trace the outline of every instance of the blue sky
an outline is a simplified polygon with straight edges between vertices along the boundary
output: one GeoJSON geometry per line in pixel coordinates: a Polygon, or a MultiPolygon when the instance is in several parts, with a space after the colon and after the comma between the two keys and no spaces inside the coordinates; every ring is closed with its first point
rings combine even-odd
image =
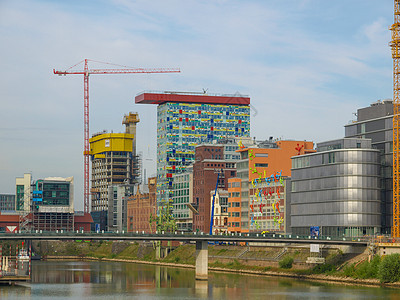
{"type": "MultiPolygon", "coordinates": [[[[75,201],[77,209],[82,209],[83,157],[83,79],[81,75],[57,76],[52,74],[52,69],[64,70],[85,58],[135,67],[179,67],[183,71],[179,74],[94,75],[90,77],[90,133],[105,130],[123,132],[122,116],[130,111],[137,111],[141,119],[138,128],[138,148],[146,159],[144,163],[148,175],[155,172],[156,140],[156,107],[149,105],[135,105],[134,96],[144,90],[201,91],[206,88],[211,93],[249,94],[253,108],[251,118],[251,135],[259,139],[275,138],[306,140],[320,142],[343,137],[345,124],[352,120],[357,109],[366,106],[379,99],[392,98],[392,61],[389,47],[390,33],[388,29],[393,21],[393,0],[345,0],[215,1],[130,0],[76,1],[0,0],[0,193],[15,193],[15,178],[31,171],[34,179],[52,176],[75,176],[75,201]]],[[[91,68],[104,67],[93,63],[91,68]]]]}

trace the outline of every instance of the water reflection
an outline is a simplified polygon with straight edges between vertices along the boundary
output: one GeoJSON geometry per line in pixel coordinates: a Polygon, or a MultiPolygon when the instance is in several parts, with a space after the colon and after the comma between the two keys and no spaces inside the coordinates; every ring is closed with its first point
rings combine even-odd
{"type": "Polygon", "coordinates": [[[395,299],[399,294],[398,290],[383,288],[357,287],[316,283],[312,283],[304,281],[256,276],[247,276],[236,274],[211,272],[208,281],[196,281],[193,269],[170,268],[158,266],[129,263],[105,262],[77,262],[45,261],[43,262],[34,262],[32,270],[32,282],[25,287],[14,287],[4,286],[0,287],[0,298],[37,299],[53,298],[58,299],[104,299],[111,300],[110,296],[116,299],[140,298],[157,299],[189,299],[264,299],[268,297],[272,299],[350,299],[379,299],[390,298],[395,299]]]}

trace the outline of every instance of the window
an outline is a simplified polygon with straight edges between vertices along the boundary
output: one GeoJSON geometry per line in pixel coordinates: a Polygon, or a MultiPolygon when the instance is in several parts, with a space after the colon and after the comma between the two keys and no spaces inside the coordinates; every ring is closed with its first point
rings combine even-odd
{"type": "Polygon", "coordinates": [[[255,163],[255,167],[266,167],[264,168],[268,167],[268,163],[255,163]]]}

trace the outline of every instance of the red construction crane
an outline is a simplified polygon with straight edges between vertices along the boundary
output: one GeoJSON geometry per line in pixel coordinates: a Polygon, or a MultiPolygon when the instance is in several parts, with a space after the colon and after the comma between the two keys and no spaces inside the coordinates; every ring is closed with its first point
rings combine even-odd
{"type": "Polygon", "coordinates": [[[149,69],[141,68],[131,68],[124,66],[101,62],[98,62],[93,60],[85,59],[76,64],[69,68],[64,71],[57,71],[53,69],[54,74],[60,75],[75,74],[84,75],[84,153],[83,151],[84,157],[84,212],[89,214],[89,75],[94,74],[119,74],[142,73],[179,73],[181,69],[175,68],[153,68],[149,69]],[[121,68],[115,69],[89,69],[88,65],[88,61],[107,64],[120,67],[121,68]],[[73,70],[71,69],[82,63],[84,63],[84,70],[73,70]]]}

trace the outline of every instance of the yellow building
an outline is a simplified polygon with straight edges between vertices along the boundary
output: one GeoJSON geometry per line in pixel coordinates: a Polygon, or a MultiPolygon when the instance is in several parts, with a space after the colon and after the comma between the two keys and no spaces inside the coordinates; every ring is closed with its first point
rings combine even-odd
{"type": "Polygon", "coordinates": [[[109,133],[105,132],[94,134],[89,141],[90,145],[90,152],[92,164],[91,192],[92,198],[91,207],[91,211],[108,211],[108,198],[109,200],[108,189],[110,186],[124,184],[133,184],[138,182],[140,173],[138,156],[136,154],[135,136],[136,128],[132,129],[132,123],[134,123],[134,128],[139,120],[136,113],[130,113],[129,116],[125,116],[123,122],[126,126],[126,133],[109,133]],[[127,122],[126,119],[132,119],[132,122],[127,122]],[[134,118],[128,118],[132,116],[137,116],[134,118]]]}

